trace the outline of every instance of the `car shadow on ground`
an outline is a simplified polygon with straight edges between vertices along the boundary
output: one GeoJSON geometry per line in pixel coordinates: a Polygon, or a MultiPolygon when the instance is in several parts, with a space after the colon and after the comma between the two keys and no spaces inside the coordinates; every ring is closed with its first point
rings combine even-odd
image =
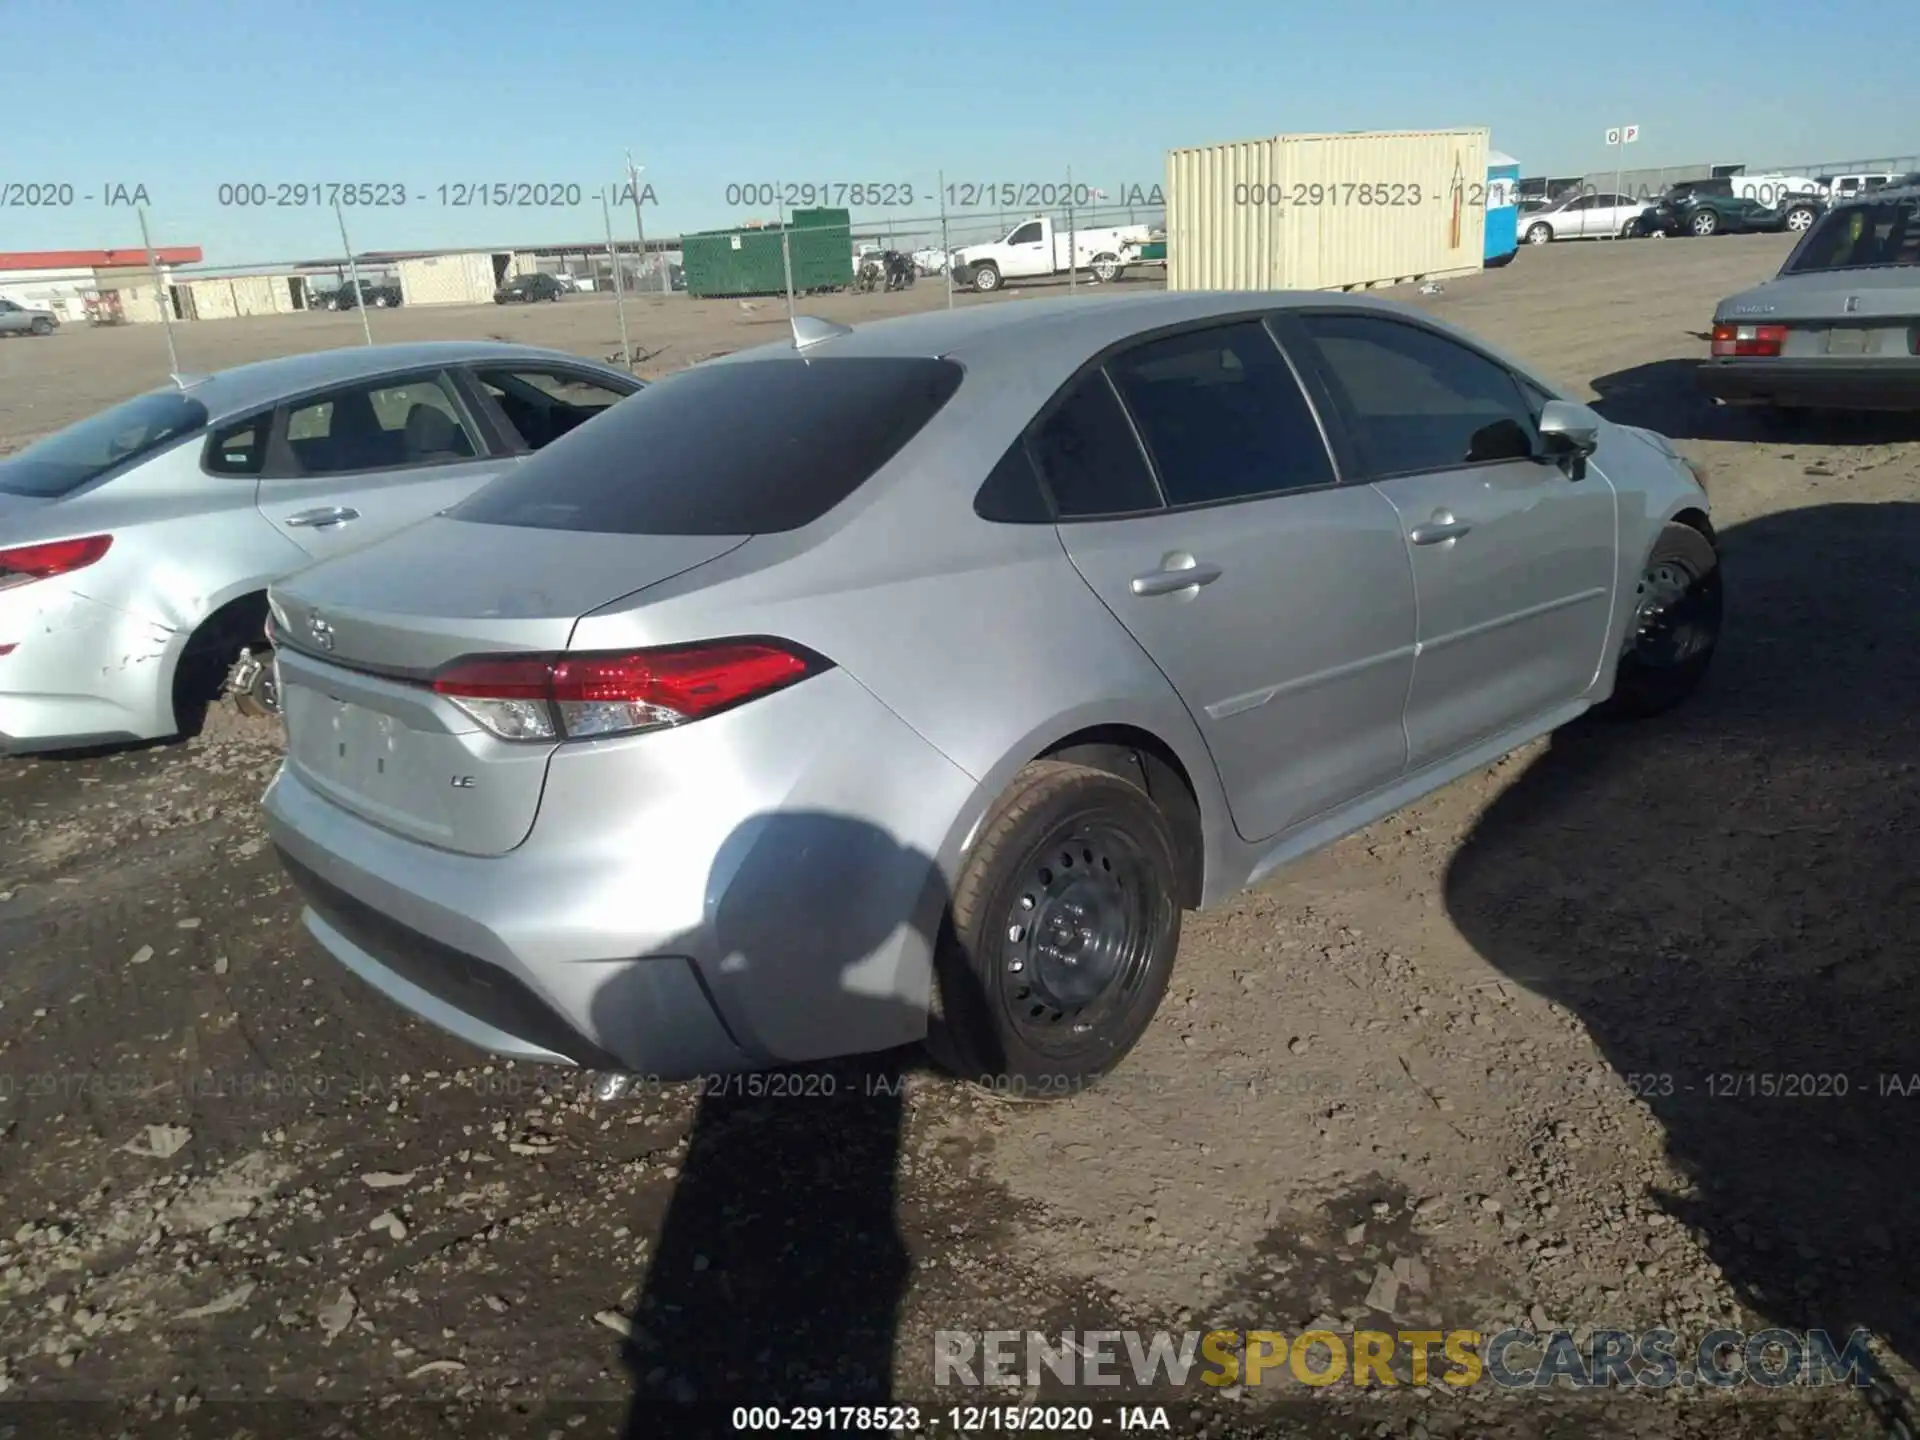
{"type": "MultiPolygon", "coordinates": [[[[705,1077],[676,1186],[650,1258],[623,1358],[633,1382],[629,1436],[733,1434],[724,1406],[749,1396],[756,1405],[887,1404],[895,1398],[895,1340],[911,1265],[896,1215],[906,1072],[930,1064],[918,1047],[779,1072],[705,1077]]],[[[907,924],[937,947],[948,907],[945,881],[933,860],[861,820],[810,811],[757,816],[734,831],[713,866],[704,952],[719,952],[729,978],[782,975],[796,1004],[831,1003],[849,1026],[898,1030],[900,1001],[851,995],[851,969],[907,924]],[[895,896],[899,906],[820,906],[820,895],[895,896]]],[[[986,1002],[977,985],[948,975],[939,992],[946,1013],[958,1015],[986,1002]]],[[[623,999],[604,989],[595,1001],[595,1024],[604,1031],[619,1025],[623,999]]]]}
{"type": "MultiPolygon", "coordinates": [[[[1728,630],[1702,690],[1681,711],[1635,725],[1587,721],[1565,729],[1483,816],[1448,868],[1446,906],[1462,933],[1501,973],[1572,1011],[1661,1126],[1672,1162],[1692,1182],[1655,1198],[1671,1217],[1694,1230],[1741,1298],[1780,1325],[1844,1332],[1869,1326],[1909,1363],[1920,1363],[1920,946],[1920,657],[1912,641],[1920,592],[1920,504],[1810,506],[1730,527],[1723,538],[1728,630]]],[[[1567,1114],[1579,1121],[1595,1102],[1569,1093],[1567,1114]]]]}
{"type": "Polygon", "coordinates": [[[1766,408],[1719,406],[1699,388],[1697,374],[1701,361],[1672,357],[1596,377],[1590,382],[1597,395],[1591,407],[1610,421],[1651,429],[1674,439],[1844,445],[1892,444],[1920,441],[1920,415],[1866,412],[1809,412],[1796,417],[1766,408]]]}

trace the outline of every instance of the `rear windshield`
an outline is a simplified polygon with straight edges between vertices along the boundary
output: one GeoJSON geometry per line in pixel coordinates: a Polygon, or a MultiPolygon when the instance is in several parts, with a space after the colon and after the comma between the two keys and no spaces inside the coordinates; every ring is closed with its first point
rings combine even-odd
{"type": "Polygon", "coordinates": [[[1830,210],[1811,228],[1785,267],[1788,274],[1894,266],[1920,266],[1920,196],[1853,204],[1830,210]]]}
{"type": "Polygon", "coordinates": [[[142,395],[48,436],[0,462],[0,493],[46,498],[62,497],[118,466],[201,430],[208,422],[208,413],[203,404],[177,392],[160,391],[142,395]]]}
{"type": "Polygon", "coordinates": [[[743,535],[789,531],[807,525],[846,499],[905,446],[951,398],[963,377],[958,363],[940,359],[868,357],[806,361],[796,358],[699,367],[661,379],[539,452],[509,474],[446,513],[465,521],[530,528],[652,535],[743,535]]]}

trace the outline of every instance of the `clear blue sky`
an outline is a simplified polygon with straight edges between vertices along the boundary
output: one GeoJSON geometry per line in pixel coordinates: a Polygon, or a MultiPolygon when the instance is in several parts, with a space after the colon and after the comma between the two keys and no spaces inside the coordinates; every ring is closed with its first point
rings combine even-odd
{"type": "MultiPolygon", "coordinates": [[[[5,6],[8,77],[0,92],[0,181],[55,181],[96,196],[109,182],[146,185],[156,244],[201,244],[210,263],[236,264],[339,253],[330,209],[223,210],[221,182],[399,182],[410,203],[350,216],[356,250],[595,240],[605,232],[597,202],[569,211],[461,209],[439,204],[438,185],[480,181],[614,182],[630,145],[660,203],[646,215],[650,234],[709,227],[770,210],[729,208],[726,185],[748,181],[909,182],[929,198],[943,169],[949,182],[1078,180],[1105,187],[1163,184],[1167,148],[1291,132],[1485,125],[1529,173],[1576,173],[1605,167],[1604,128],[1625,121],[1643,127],[1632,164],[1843,159],[1920,151],[1911,80],[1920,70],[1920,12],[1903,0],[1618,0],[1590,5],[1461,5],[1413,0],[1103,0],[786,0],[568,0],[554,6],[481,0],[343,0],[299,5],[269,0],[13,0],[5,6]]],[[[0,209],[0,251],[139,244],[135,213],[81,200],[69,209],[0,209]]]]}

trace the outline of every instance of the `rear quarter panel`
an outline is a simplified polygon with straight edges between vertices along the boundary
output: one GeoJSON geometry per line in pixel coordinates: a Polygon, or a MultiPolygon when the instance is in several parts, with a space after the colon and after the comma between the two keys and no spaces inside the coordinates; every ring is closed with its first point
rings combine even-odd
{"type": "Polygon", "coordinates": [[[1166,679],[1074,571],[1051,525],[992,524],[975,516],[972,497],[1058,376],[1052,370],[1013,363],[970,375],[955,400],[900,457],[843,507],[804,531],[757,538],[731,555],[584,618],[571,638],[574,649],[588,649],[770,631],[827,655],[976,783],[970,801],[956,813],[940,860],[950,877],[981,815],[1021,767],[1069,735],[1092,726],[1132,725],[1151,733],[1176,754],[1194,783],[1208,835],[1227,825],[1217,774],[1192,719],[1166,679]]]}

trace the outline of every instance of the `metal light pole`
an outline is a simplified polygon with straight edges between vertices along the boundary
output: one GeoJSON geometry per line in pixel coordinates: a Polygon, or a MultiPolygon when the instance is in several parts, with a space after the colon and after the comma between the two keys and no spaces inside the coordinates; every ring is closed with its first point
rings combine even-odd
{"type": "Polygon", "coordinates": [[[940,191],[941,250],[943,258],[942,270],[945,279],[946,303],[948,309],[952,309],[954,304],[952,253],[949,240],[944,181],[944,171],[939,171],[938,176],[940,191]]]}
{"type": "Polygon", "coordinates": [[[633,364],[624,308],[624,291],[621,283],[620,268],[610,215],[610,207],[606,194],[602,192],[603,218],[606,228],[608,253],[615,296],[622,350],[623,362],[631,372],[633,364]]]}
{"type": "Polygon", "coordinates": [[[347,258],[351,285],[355,296],[355,306],[362,320],[365,342],[369,347],[374,344],[368,314],[368,298],[361,288],[353,250],[344,221],[344,216],[336,197],[334,208],[347,258]]]}
{"type": "Polygon", "coordinates": [[[137,207],[137,213],[149,265],[155,284],[156,296],[163,322],[169,355],[170,374],[176,375],[180,373],[180,369],[172,326],[171,305],[160,271],[156,253],[151,242],[147,219],[144,207],[137,207]]]}
{"type": "MultiPolygon", "coordinates": [[[[645,266],[648,258],[645,239],[640,188],[638,184],[638,175],[644,167],[634,167],[630,149],[626,153],[627,169],[636,222],[636,235],[639,245],[639,265],[645,266]]],[[[663,265],[661,291],[669,290],[670,284],[663,265]]],[[[636,276],[636,293],[639,288],[636,276]]]]}
{"type": "Polygon", "coordinates": [[[1069,283],[1070,293],[1077,289],[1077,234],[1071,166],[1066,170],[1069,241],[1069,283]]]}

